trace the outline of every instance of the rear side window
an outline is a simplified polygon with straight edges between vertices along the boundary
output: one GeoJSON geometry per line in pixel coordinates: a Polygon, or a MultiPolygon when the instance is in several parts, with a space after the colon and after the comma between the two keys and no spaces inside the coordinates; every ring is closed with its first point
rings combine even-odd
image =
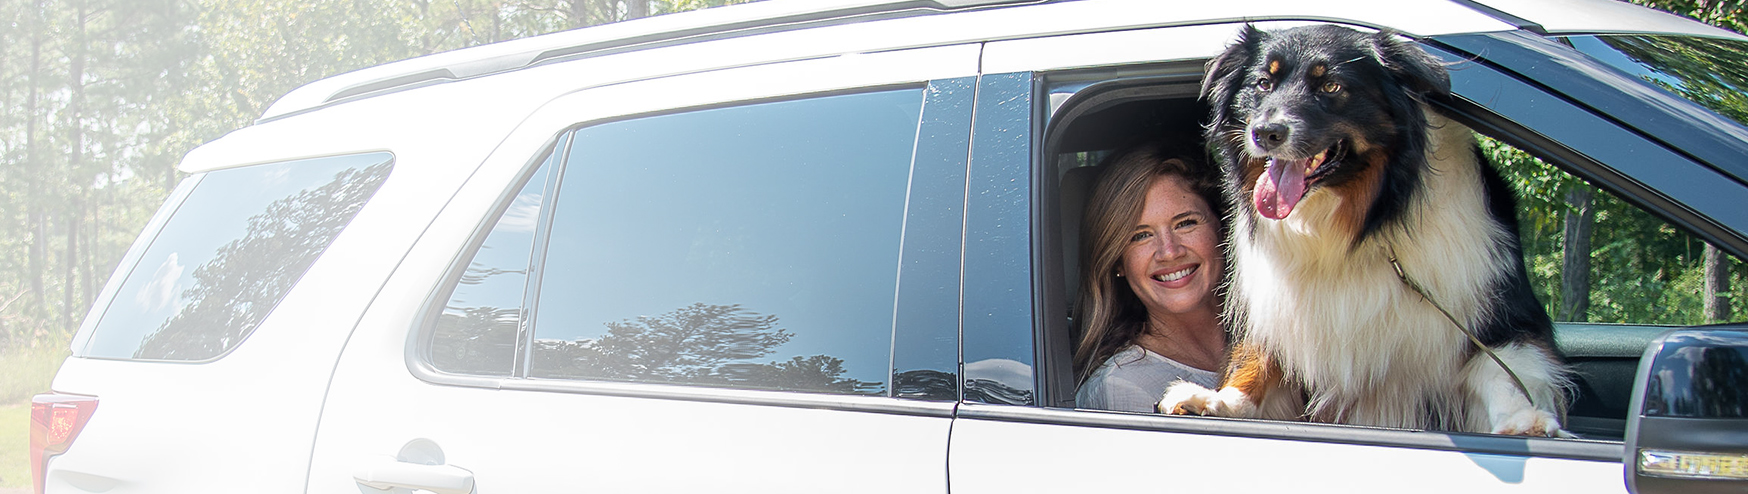
{"type": "Polygon", "coordinates": [[[451,373],[498,376],[509,376],[513,367],[517,338],[524,321],[524,303],[536,234],[552,168],[562,155],[555,151],[511,200],[459,277],[447,303],[442,307],[434,328],[428,357],[434,368],[451,373]]]}
{"type": "Polygon", "coordinates": [[[122,283],[95,326],[83,356],[101,358],[190,361],[214,359],[240,344],[262,321],[378,189],[390,172],[393,157],[387,153],[372,153],[249,166],[206,173],[157,234],[122,283]]]}
{"type": "Polygon", "coordinates": [[[528,180],[468,265],[433,330],[428,357],[435,368],[454,373],[542,378],[638,382],[846,394],[887,394],[891,370],[895,304],[906,199],[923,98],[921,90],[908,89],[765,103],[625,120],[581,128],[528,180]],[[517,233],[521,219],[540,220],[537,233],[517,233]],[[502,299],[483,304],[487,283],[507,285],[488,289],[502,299]],[[522,325],[521,346],[506,335],[522,325]],[[531,241],[534,253],[526,264],[520,254],[531,241]],[[533,286],[529,296],[511,285],[533,286]],[[554,191],[541,202],[541,190],[554,191]]]}

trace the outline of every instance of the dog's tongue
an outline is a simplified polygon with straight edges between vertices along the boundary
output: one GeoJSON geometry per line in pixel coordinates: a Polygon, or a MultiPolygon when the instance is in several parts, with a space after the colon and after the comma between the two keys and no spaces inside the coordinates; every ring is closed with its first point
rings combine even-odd
{"type": "Polygon", "coordinates": [[[1279,160],[1271,158],[1265,173],[1259,177],[1253,195],[1254,206],[1263,216],[1276,220],[1284,219],[1302,198],[1305,191],[1305,170],[1309,158],[1302,160],[1279,160]]]}

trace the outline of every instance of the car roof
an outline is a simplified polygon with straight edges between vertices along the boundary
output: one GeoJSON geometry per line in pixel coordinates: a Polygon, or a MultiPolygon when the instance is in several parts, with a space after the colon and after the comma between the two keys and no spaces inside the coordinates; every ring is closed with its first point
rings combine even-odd
{"type": "MultiPolygon", "coordinates": [[[[759,2],[665,15],[467,48],[372,67],[319,80],[291,91],[265,110],[258,122],[265,122],[361,98],[433,84],[466,79],[567,60],[719,39],[812,29],[847,24],[955,14],[942,24],[951,28],[884,32],[882,38],[859,46],[872,51],[1102,31],[1185,25],[1277,20],[1327,21],[1391,29],[1416,37],[1523,29],[1544,33],[1663,33],[1738,38],[1742,36],[1669,14],[1615,0],[1351,0],[1316,2],[1297,0],[1250,0],[1243,2],[1168,2],[1146,0],[768,0],[759,2]]],[[[820,37],[835,36],[831,29],[818,29],[820,37]]],[[[719,69],[702,62],[695,70],[719,69]]]]}
{"type": "Polygon", "coordinates": [[[1507,18],[1516,18],[1528,23],[1520,26],[1532,31],[1548,34],[1603,34],[1616,33],[1673,34],[1748,40],[1748,37],[1672,14],[1618,0],[1473,0],[1474,7],[1481,10],[1493,10],[1507,18]]]}

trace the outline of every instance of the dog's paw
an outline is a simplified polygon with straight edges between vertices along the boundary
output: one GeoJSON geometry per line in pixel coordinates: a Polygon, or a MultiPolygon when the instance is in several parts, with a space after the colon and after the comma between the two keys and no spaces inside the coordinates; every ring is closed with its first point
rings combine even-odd
{"type": "Polygon", "coordinates": [[[1562,429],[1558,419],[1553,413],[1543,410],[1532,408],[1523,408],[1495,422],[1492,433],[1496,434],[1545,437],[1557,437],[1570,438],[1575,436],[1562,429]]]}
{"type": "Polygon", "coordinates": [[[1194,415],[1228,417],[1244,417],[1254,408],[1242,392],[1234,388],[1225,388],[1217,392],[1193,383],[1179,381],[1170,386],[1156,407],[1160,413],[1175,415],[1194,415]]]}

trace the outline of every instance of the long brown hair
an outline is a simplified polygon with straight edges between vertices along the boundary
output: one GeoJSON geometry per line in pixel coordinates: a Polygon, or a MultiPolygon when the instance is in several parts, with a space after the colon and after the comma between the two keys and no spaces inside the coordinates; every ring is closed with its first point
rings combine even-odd
{"type": "Polygon", "coordinates": [[[1217,173],[1200,158],[1204,153],[1188,149],[1174,149],[1159,143],[1149,143],[1122,150],[1107,157],[1101,165],[1105,168],[1095,184],[1082,221],[1080,254],[1081,283],[1075,315],[1082,334],[1073,361],[1078,380],[1083,380],[1108,358],[1135,340],[1146,327],[1147,310],[1126,283],[1120,282],[1116,275],[1131,234],[1144,209],[1147,192],[1154,180],[1163,177],[1179,177],[1209,205],[1221,232],[1226,221],[1217,173]]]}

